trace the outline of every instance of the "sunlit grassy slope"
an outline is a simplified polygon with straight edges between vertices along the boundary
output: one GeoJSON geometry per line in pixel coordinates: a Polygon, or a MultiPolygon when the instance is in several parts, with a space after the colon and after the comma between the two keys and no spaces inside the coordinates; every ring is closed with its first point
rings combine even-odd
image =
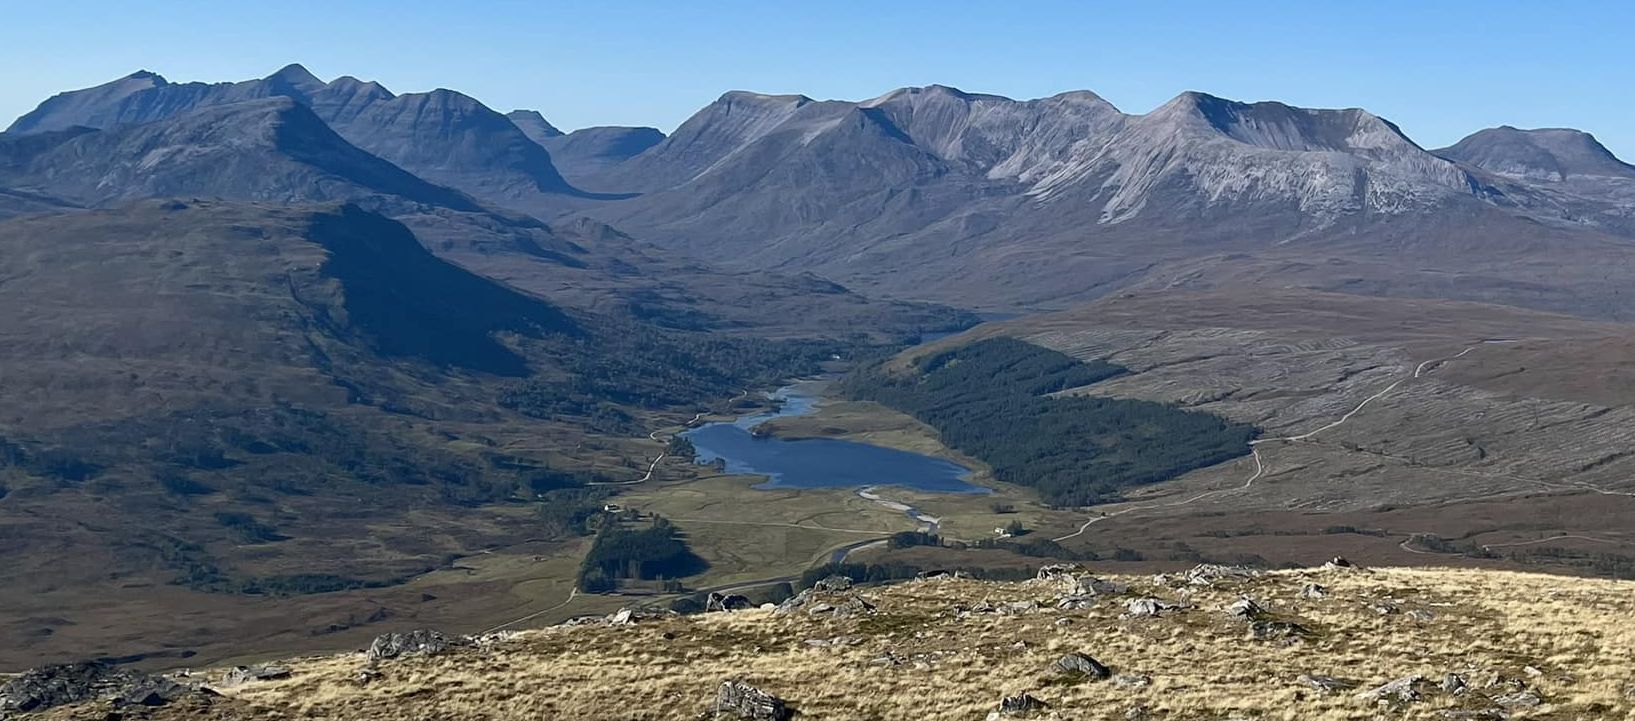
{"type": "Polygon", "coordinates": [[[1504,572],[1422,569],[1276,571],[1262,577],[1197,586],[1180,577],[1121,577],[1129,592],[1100,597],[1087,609],[1059,610],[1060,583],[929,580],[855,591],[878,607],[876,612],[846,618],[762,610],[645,620],[629,626],[597,624],[536,630],[441,656],[381,663],[377,679],[359,681],[366,660],[358,654],[295,660],[292,678],[240,687],[214,703],[161,709],[160,717],[236,719],[689,719],[707,708],[721,680],[739,678],[787,700],[806,719],[983,719],[1003,695],[1027,692],[1051,706],[1034,717],[1066,719],[1417,719],[1450,718],[1635,719],[1631,670],[1635,668],[1635,584],[1504,572]],[[1224,608],[1245,595],[1264,607],[1267,619],[1297,623],[1312,633],[1306,640],[1255,639],[1248,622],[1231,616],[1224,608]],[[1050,665],[1067,652],[1084,652],[1111,667],[1113,679],[1063,683],[1050,665]],[[1357,694],[1411,674],[1424,677],[1417,700],[1381,702],[1357,694]],[[1155,617],[1126,617],[1130,599],[1155,597],[1184,607],[1155,617]],[[1334,677],[1356,688],[1324,691],[1300,679],[1302,675],[1334,677]],[[1457,694],[1441,690],[1447,674],[1459,675],[1469,688],[1457,694]],[[1038,602],[1037,610],[1002,611],[1011,602],[1038,602]],[[1307,592],[1309,583],[1325,587],[1320,599],[1307,592]]]}

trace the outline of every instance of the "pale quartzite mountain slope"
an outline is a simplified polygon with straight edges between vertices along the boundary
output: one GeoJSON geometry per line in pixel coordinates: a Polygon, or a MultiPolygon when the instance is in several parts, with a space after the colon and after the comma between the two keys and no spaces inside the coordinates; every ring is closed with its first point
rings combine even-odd
{"type": "MultiPolygon", "coordinates": [[[[642,192],[640,197],[583,208],[637,235],[739,268],[813,271],[871,292],[1000,308],[1059,306],[1138,282],[1169,264],[1265,252],[1296,253],[1316,265],[1364,255],[1368,277],[1312,279],[1318,286],[1384,287],[1399,295],[1438,294],[1445,284],[1421,273],[1434,266],[1459,265],[1448,249],[1496,244],[1510,262],[1530,259],[1507,252],[1546,236],[1619,233],[1628,202],[1615,197],[1593,216],[1541,188],[1427,152],[1388,121],[1360,109],[1305,109],[1272,102],[1242,103],[1188,91],[1145,115],[1128,115],[1086,91],[1026,102],[933,86],[897,90],[869,101],[845,102],[734,92],[703,109],[664,141],[593,179],[598,192],[642,192]],[[1432,232],[1455,223],[1484,231],[1446,243],[1432,232]]],[[[1570,296],[1580,283],[1595,282],[1595,268],[1554,268],[1544,278],[1515,266],[1502,286],[1518,289],[1506,302],[1533,302],[1532,288],[1557,284],[1570,296]]]]}
{"type": "Polygon", "coordinates": [[[58,94],[12,124],[8,132],[31,133],[80,126],[102,128],[152,122],[198,108],[272,96],[285,96],[311,107],[320,118],[350,142],[431,181],[451,186],[489,200],[525,203],[542,195],[575,195],[579,193],[558,174],[547,153],[509,119],[468,96],[445,89],[397,96],[378,84],[345,76],[326,84],[294,64],[262,79],[230,83],[171,83],[154,73],[141,72],[102,86],[58,94]]]}

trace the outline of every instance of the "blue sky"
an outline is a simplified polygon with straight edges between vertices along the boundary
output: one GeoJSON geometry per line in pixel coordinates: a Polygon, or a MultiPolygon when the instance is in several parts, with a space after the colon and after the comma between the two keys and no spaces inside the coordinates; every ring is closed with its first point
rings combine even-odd
{"type": "Polygon", "coordinates": [[[532,106],[564,129],[601,124],[655,125],[667,131],[727,89],[802,93],[821,98],[863,99],[899,86],[938,83],[1026,99],[1074,89],[1091,89],[1128,112],[1144,112],[1187,89],[1243,100],[1275,99],[1306,106],[1366,108],[1392,120],[1427,148],[1449,144],[1471,131],[1494,125],[1579,127],[1593,132],[1628,161],[1635,156],[1635,4],[1620,2],[1310,2],[1101,2],[910,0],[862,2],[595,2],[295,0],[274,3],[53,0],[0,7],[0,56],[8,69],[0,84],[0,116],[15,117],[56,91],[96,84],[144,67],[174,80],[236,80],[268,74],[288,62],[301,62],[324,79],[346,74],[380,81],[397,92],[455,87],[500,110],[532,106]]]}

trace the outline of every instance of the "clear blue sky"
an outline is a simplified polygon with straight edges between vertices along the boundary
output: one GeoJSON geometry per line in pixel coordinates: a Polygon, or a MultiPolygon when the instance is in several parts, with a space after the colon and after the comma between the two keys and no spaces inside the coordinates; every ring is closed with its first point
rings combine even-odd
{"type": "Polygon", "coordinates": [[[821,98],[863,99],[903,85],[941,84],[1023,98],[1089,88],[1129,112],[1144,112],[1188,88],[1242,100],[1275,99],[1306,106],[1361,106],[1395,121],[1424,146],[1439,147],[1487,125],[1568,126],[1589,130],[1629,161],[1635,154],[1635,4],[1609,1],[1257,2],[1102,2],[907,0],[780,2],[636,2],[293,0],[275,3],[57,0],[0,6],[1,116],[15,117],[56,91],[96,84],[145,67],[176,81],[256,78],[297,60],[325,79],[345,74],[378,80],[398,92],[455,87],[500,110],[535,107],[564,129],[600,124],[655,125],[667,131],[727,89],[802,93],[821,98]]]}

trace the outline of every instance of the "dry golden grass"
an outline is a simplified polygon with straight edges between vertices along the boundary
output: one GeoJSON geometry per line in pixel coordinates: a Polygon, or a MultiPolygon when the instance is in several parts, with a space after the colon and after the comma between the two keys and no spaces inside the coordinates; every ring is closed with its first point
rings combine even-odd
{"type": "MultiPolygon", "coordinates": [[[[566,626],[523,633],[504,641],[440,656],[381,663],[379,677],[365,684],[357,679],[366,661],[358,654],[295,660],[293,678],[230,689],[224,701],[157,710],[158,717],[229,719],[689,719],[706,707],[721,680],[737,677],[788,700],[805,719],[982,719],[1002,695],[1026,691],[1052,705],[1046,719],[1122,719],[1131,708],[1145,707],[1152,719],[1447,719],[1444,711],[1495,709],[1494,698],[1524,687],[1542,698],[1542,706],[1512,709],[1509,719],[1635,719],[1631,669],[1635,669],[1635,584],[1494,571],[1414,569],[1278,571],[1256,580],[1200,587],[1142,577],[1118,578],[1134,587],[1129,595],[1104,598],[1089,610],[1057,611],[1052,604],[1062,591],[1055,584],[933,580],[858,591],[879,606],[876,614],[842,620],[756,611],[649,620],[632,626],[566,626]],[[1367,689],[1409,674],[1423,674],[1435,687],[1447,673],[1465,674],[1472,689],[1456,697],[1434,689],[1417,702],[1392,708],[1356,698],[1355,691],[1324,693],[1297,682],[1301,673],[1340,677],[1367,689]],[[1241,594],[1253,597],[1276,617],[1301,623],[1317,635],[1299,643],[1252,640],[1245,624],[1222,611],[1241,594]],[[1057,684],[1049,665],[1070,650],[1088,653],[1121,674],[1150,676],[1150,685],[1135,688],[1110,681],[1057,684]],[[1188,609],[1156,618],[1123,619],[1126,599],[1143,594],[1183,603],[1188,609]],[[1017,615],[953,610],[986,602],[1039,601],[1043,610],[1017,615]],[[807,640],[858,637],[857,644],[815,648],[807,640]],[[1328,587],[1321,600],[1301,596],[1308,582],[1328,587]],[[900,661],[893,666],[875,662],[889,653],[900,661]],[[1383,602],[1399,609],[1387,615],[1375,609],[1383,602]]],[[[60,718],[100,717],[98,709],[58,712],[60,718]]]]}

